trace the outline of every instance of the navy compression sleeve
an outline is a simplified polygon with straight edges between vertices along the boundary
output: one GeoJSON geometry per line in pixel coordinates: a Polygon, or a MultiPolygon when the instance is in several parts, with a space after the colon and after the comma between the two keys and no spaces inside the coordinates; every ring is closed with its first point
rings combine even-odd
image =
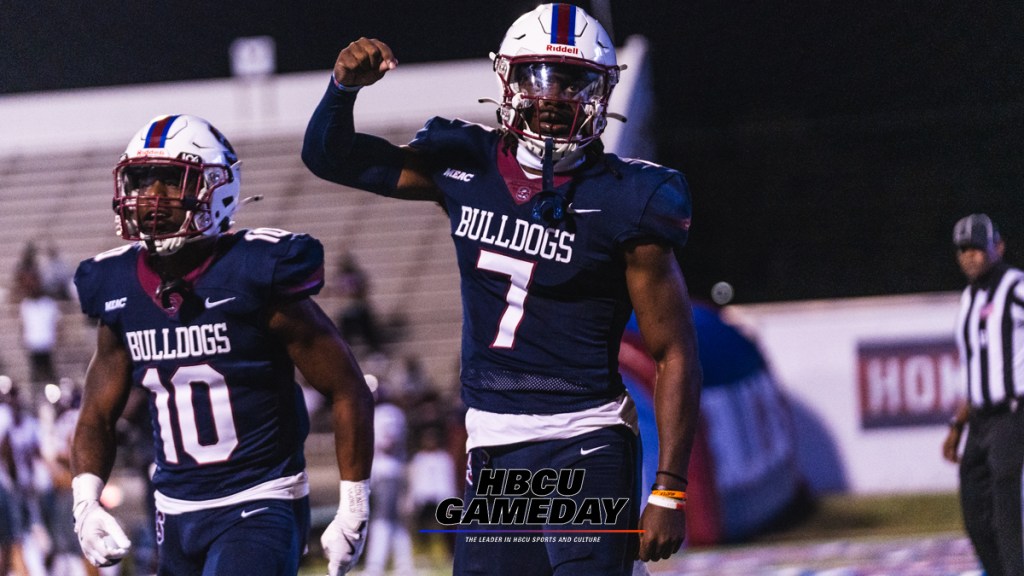
{"type": "Polygon", "coordinates": [[[396,190],[403,163],[403,154],[400,148],[379,137],[355,132],[353,110],[357,92],[344,91],[336,87],[332,81],[312,116],[306,130],[301,157],[313,174],[326,180],[386,196],[392,195],[396,190]]]}

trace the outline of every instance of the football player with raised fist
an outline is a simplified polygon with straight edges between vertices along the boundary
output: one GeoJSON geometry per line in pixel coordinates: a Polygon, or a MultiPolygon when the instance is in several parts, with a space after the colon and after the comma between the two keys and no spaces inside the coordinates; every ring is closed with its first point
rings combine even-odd
{"type": "MultiPolygon", "coordinates": [[[[339,52],[328,87],[307,128],[302,159],[314,174],[342,185],[393,198],[436,202],[448,216],[460,271],[463,306],[461,393],[467,408],[469,479],[464,504],[483,498],[498,502],[510,495],[510,473],[583,480],[558,499],[580,519],[595,501],[622,503],[624,508],[571,522],[554,522],[549,509],[523,523],[511,512],[505,519],[459,520],[454,572],[459,575],[631,575],[634,560],[664,560],[679,550],[684,539],[687,473],[698,413],[701,377],[691,306],[678,260],[690,227],[692,201],[681,173],[649,162],[622,158],[605,151],[600,137],[610,117],[609,99],[621,73],[612,41],[598,20],[571,4],[544,4],[516,19],[492,59],[500,90],[497,128],[437,117],[430,119],[407,146],[396,146],[381,138],[355,131],[356,98],[396,68],[399,60],[382,40],[360,38],[339,52]],[[649,493],[639,487],[637,415],[618,370],[619,342],[633,312],[657,370],[655,405],[659,440],[658,473],[649,493]],[[516,538],[485,542],[470,530],[574,530],[570,537],[516,538]]],[[[546,490],[511,494],[542,506],[554,501],[546,490]]]]}

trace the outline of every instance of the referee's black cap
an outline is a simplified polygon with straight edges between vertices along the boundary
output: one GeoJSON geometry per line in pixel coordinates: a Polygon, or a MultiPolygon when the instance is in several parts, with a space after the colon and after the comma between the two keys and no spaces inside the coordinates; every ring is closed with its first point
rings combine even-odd
{"type": "Polygon", "coordinates": [[[958,248],[970,248],[987,249],[999,242],[1000,238],[999,230],[987,214],[971,214],[959,220],[954,227],[953,234],[953,243],[958,248]]]}

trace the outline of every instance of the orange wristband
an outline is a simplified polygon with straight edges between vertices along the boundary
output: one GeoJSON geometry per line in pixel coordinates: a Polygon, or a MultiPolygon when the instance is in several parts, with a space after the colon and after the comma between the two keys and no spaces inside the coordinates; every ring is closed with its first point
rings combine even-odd
{"type": "Polygon", "coordinates": [[[685,510],[685,501],[653,494],[648,497],[648,504],[673,510],[685,510]]]}
{"type": "Polygon", "coordinates": [[[687,499],[686,491],[656,489],[651,491],[651,495],[661,496],[684,501],[687,499]]]}

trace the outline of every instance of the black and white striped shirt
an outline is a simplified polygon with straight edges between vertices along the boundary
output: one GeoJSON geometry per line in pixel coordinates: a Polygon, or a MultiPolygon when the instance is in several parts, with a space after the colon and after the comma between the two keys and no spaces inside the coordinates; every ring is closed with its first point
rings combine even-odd
{"type": "Polygon", "coordinates": [[[956,339],[960,357],[961,378],[966,384],[968,400],[972,408],[988,408],[1004,404],[1013,399],[1024,396],[1024,271],[998,263],[984,278],[966,288],[962,294],[957,323],[956,339]]]}

